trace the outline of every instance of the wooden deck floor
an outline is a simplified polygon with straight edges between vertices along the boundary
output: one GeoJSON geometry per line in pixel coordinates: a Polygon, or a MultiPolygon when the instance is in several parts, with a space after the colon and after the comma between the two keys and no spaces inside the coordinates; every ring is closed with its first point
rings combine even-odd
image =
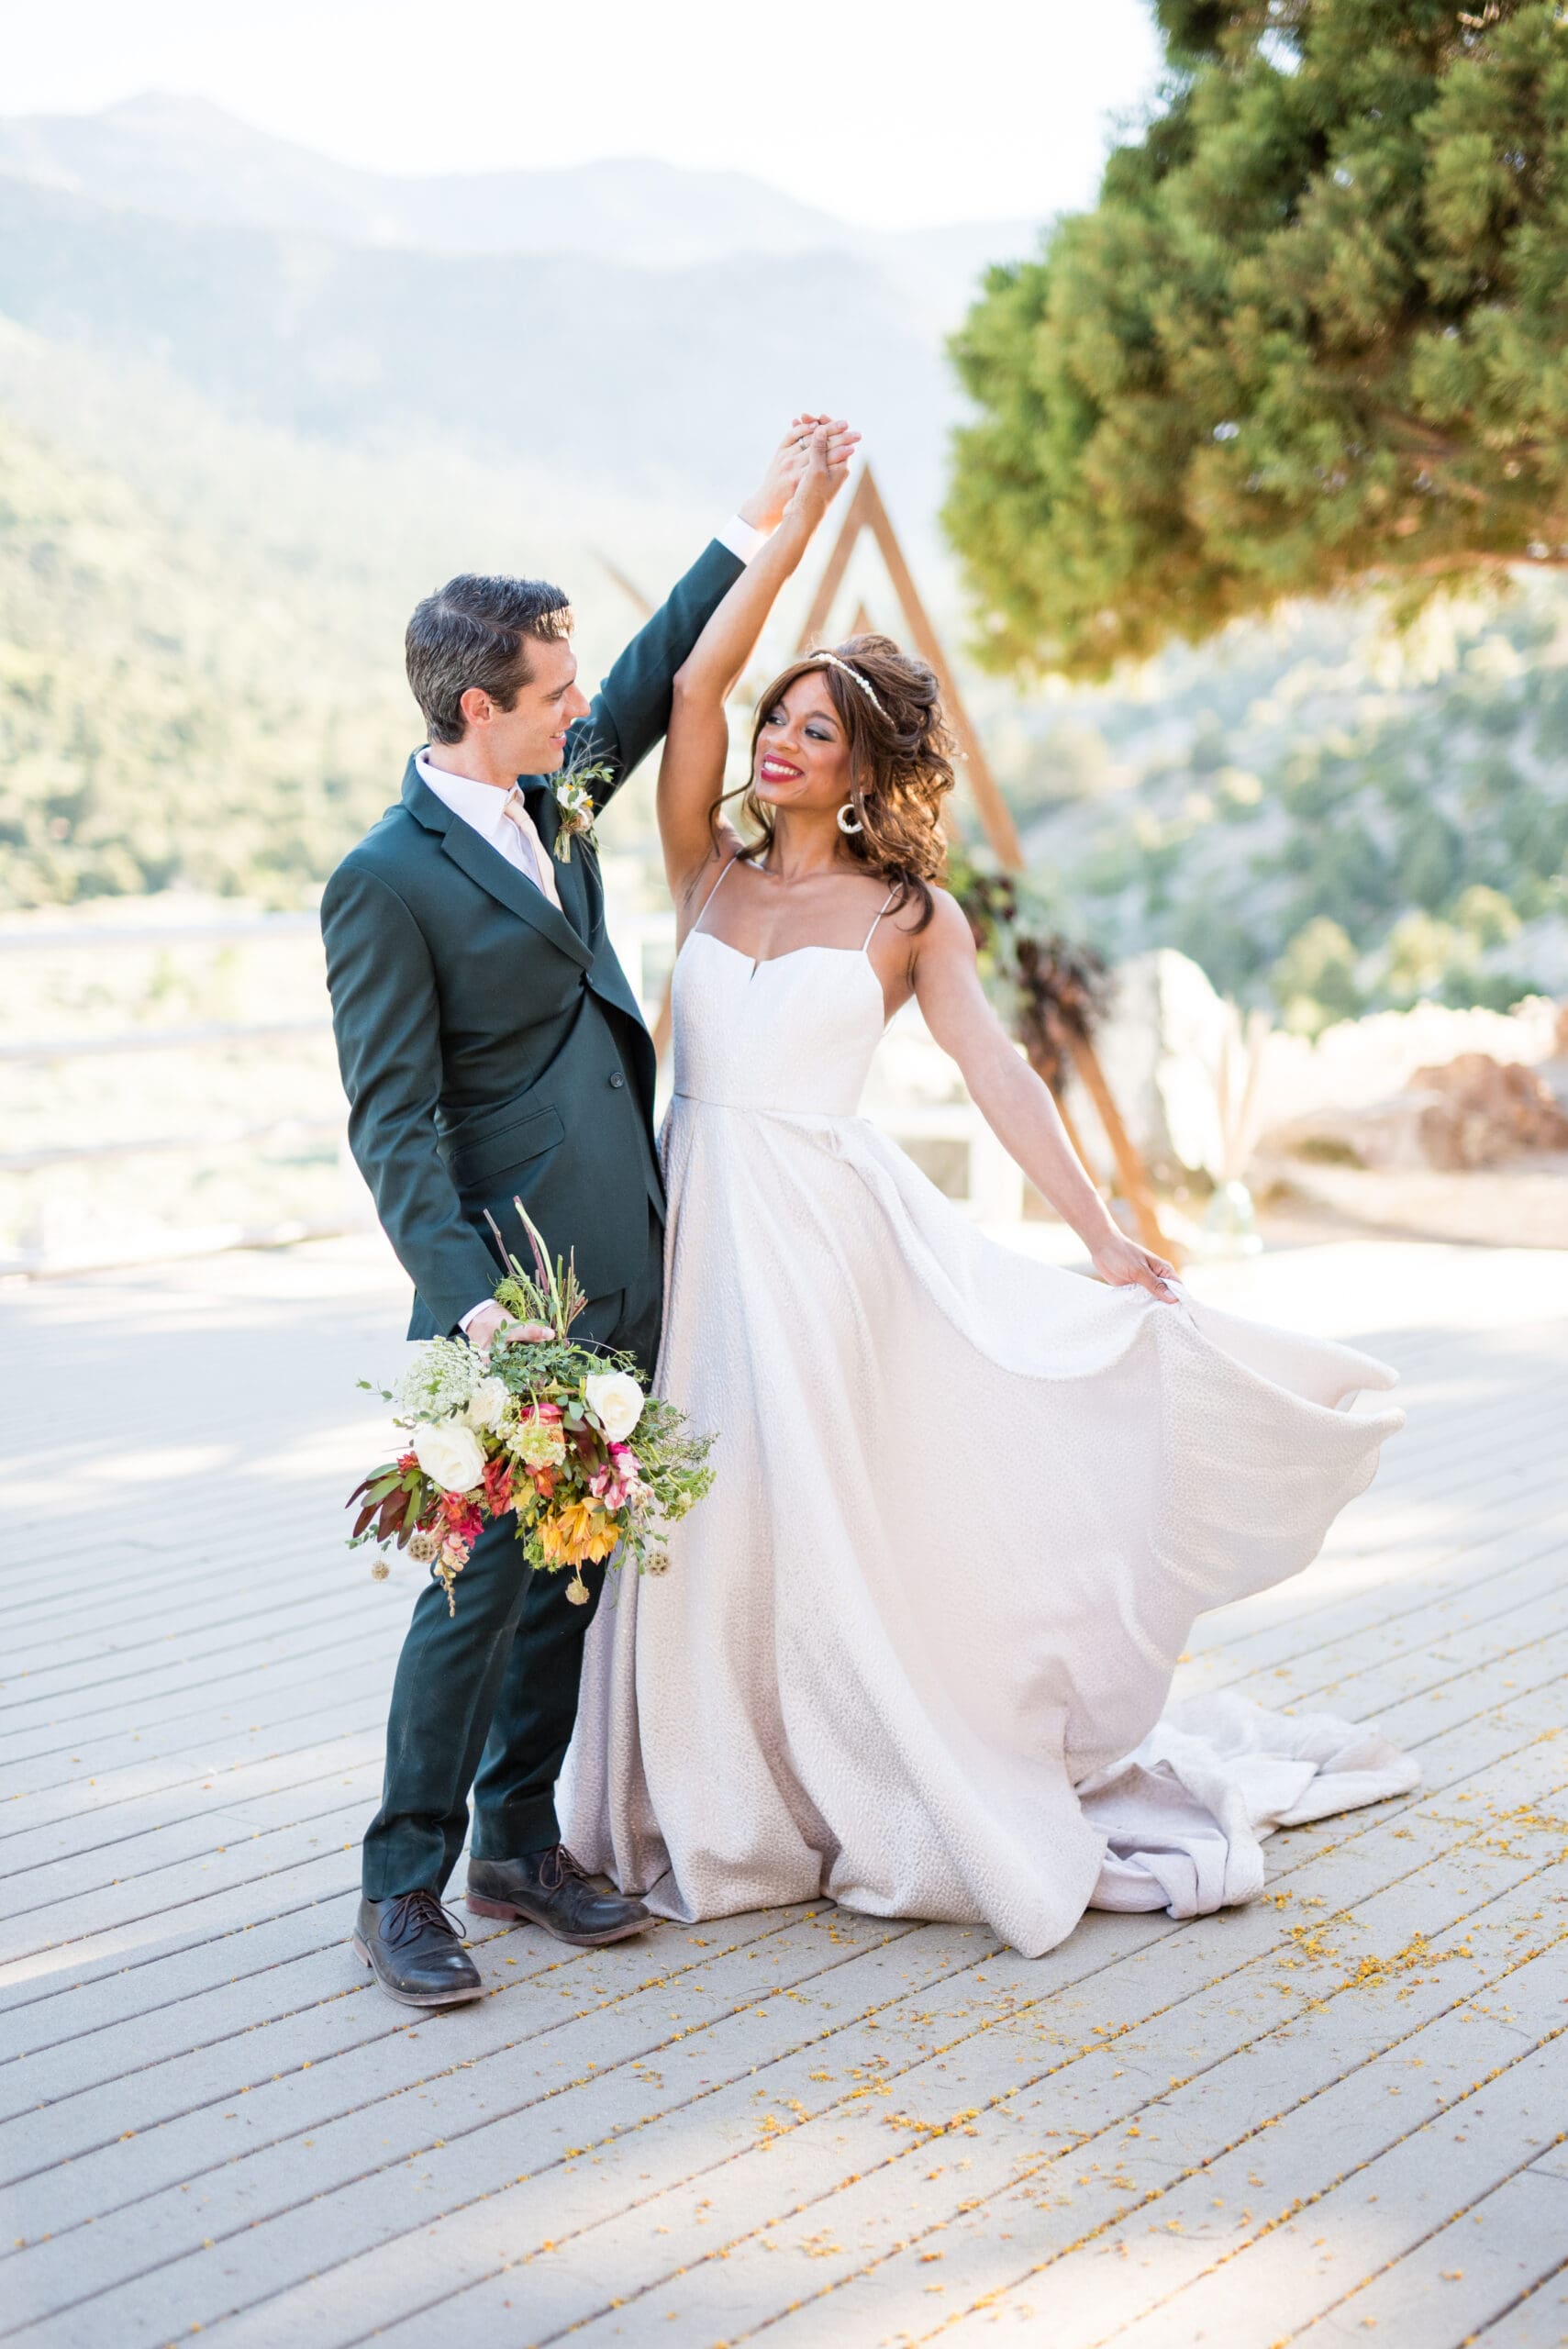
{"type": "Polygon", "coordinates": [[[353,1380],[395,1363],[395,1288],[380,1259],[350,1244],[11,1290],[1,1297],[5,1683],[0,1739],[0,2332],[36,2349],[154,2349],[200,2333],[228,2349],[340,2349],[360,2342],[615,2344],[1040,2343],[1048,2349],[1264,2349],[1273,2343],[1534,2349],[1568,2340],[1568,1770],[1562,1677],[1568,1656],[1568,1256],[1348,1242],[1281,1253],[1219,1285],[1261,1311],[1370,1341],[1405,1371],[1411,1425],[1309,1577],[1207,1620],[1185,1673],[1273,1702],[1375,1716],[1423,1762],[1417,1797],[1276,1838],[1260,1902],[1195,1924],[1093,1915],[1060,1951],[1026,1963],[977,1932],[798,1908],[573,1956],[530,1929],[474,1933],[491,1995],[457,2013],[413,2020],[372,1988],[346,1945],[359,1835],[374,1801],[384,1699],[416,1569],[378,1586],[340,1545],[340,1497],[364,1464],[367,1417],[353,1380]]]}

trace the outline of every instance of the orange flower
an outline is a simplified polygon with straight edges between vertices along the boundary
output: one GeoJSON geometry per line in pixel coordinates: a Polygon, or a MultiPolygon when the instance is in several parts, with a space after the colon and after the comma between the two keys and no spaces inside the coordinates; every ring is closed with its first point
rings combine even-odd
{"type": "Polygon", "coordinates": [[[539,1523],[539,1540],[546,1559],[553,1564],[579,1566],[585,1562],[602,1560],[609,1555],[620,1541],[620,1531],[591,1499],[585,1498],[565,1503],[561,1508],[543,1517],[539,1523]]]}

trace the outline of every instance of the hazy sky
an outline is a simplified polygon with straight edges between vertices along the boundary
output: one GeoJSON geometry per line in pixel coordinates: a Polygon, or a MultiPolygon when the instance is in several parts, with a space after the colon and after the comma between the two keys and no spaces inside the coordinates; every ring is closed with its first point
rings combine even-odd
{"type": "Polygon", "coordinates": [[[753,0],[561,0],[551,8],[503,0],[267,0],[254,8],[207,0],[54,0],[11,16],[0,98],[5,113],[83,113],[152,88],[206,96],[270,130],[367,167],[401,171],[555,165],[607,155],[652,155],[697,167],[743,169],[841,215],[884,227],[1050,212],[1092,200],[1111,117],[1140,106],[1153,85],[1160,60],[1143,0],[848,0],[811,10],[751,5],[753,0]]]}

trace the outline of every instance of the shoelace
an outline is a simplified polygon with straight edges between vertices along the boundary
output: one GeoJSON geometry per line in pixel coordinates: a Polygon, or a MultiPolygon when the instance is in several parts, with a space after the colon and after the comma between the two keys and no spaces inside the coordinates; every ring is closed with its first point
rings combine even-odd
{"type": "Polygon", "coordinates": [[[585,1882],[584,1872],[564,1844],[558,1844],[544,1854],[540,1862],[538,1880],[540,1889],[552,1893],[560,1889],[568,1876],[585,1882]],[[553,1874],[550,1873],[553,1862],[553,1874]]]}
{"type": "Polygon", "coordinates": [[[426,1888],[418,1888],[394,1898],[385,1909],[378,1929],[384,1943],[396,1948],[428,1929],[450,1935],[456,1942],[463,1939],[462,1923],[446,1909],[437,1895],[426,1888]]]}

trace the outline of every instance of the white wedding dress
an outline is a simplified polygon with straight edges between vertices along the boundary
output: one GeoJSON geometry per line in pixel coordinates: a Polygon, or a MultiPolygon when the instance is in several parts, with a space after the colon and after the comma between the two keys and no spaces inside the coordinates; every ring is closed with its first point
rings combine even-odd
{"type": "Polygon", "coordinates": [[[982,1922],[1028,1955],[1059,1943],[1090,1905],[1197,1914],[1259,1891],[1263,1832],[1411,1787],[1416,1767],[1377,1734],[1325,1716],[1286,1717],[1221,1697],[1162,1709],[1195,1616],[1298,1573],[1313,1559],[1335,1514],[1366,1486],[1401,1413],[1351,1414],[1353,1395],[1394,1383],[1386,1367],[1345,1347],[1095,1282],[991,1243],[855,1110],[884,1021],[884,993],[868,952],[811,945],[758,964],[699,926],[680,953],[674,982],[675,1094],[662,1137],[669,1196],[666,1322],[659,1385],[702,1429],[717,1430],[715,1491],[675,1531],[665,1575],[612,1577],[589,1637],[579,1719],[561,1792],[562,1834],[580,1862],[682,1920],[822,1897],[878,1915],[982,1922]]]}

